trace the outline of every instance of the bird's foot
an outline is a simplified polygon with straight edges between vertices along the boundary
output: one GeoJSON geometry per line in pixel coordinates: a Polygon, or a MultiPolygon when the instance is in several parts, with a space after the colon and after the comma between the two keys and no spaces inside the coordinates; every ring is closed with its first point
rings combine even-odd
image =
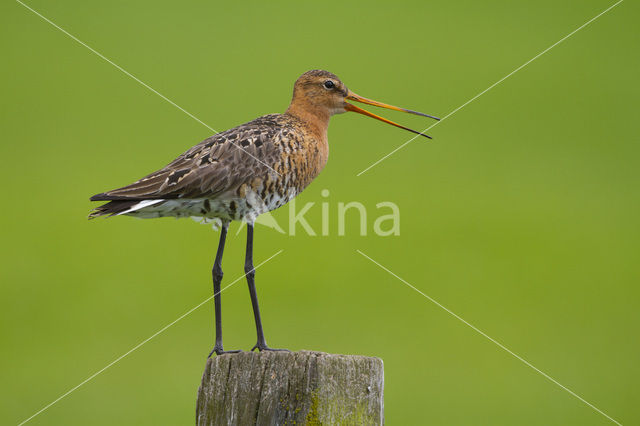
{"type": "Polygon", "coordinates": [[[208,357],[209,359],[214,353],[217,355],[227,354],[232,353],[238,353],[243,351],[241,350],[232,350],[224,351],[222,345],[220,345],[216,344],[211,352],[208,357]]]}
{"type": "Polygon", "coordinates": [[[266,342],[259,342],[249,351],[253,351],[257,348],[260,352],[265,351],[281,351],[290,352],[290,350],[286,349],[271,348],[267,346],[266,342]]]}

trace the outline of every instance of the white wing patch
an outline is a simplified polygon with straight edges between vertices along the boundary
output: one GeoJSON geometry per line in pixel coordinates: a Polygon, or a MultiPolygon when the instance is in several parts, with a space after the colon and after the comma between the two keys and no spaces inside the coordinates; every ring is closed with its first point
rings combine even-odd
{"type": "Polygon", "coordinates": [[[166,200],[162,199],[159,199],[157,200],[144,200],[134,205],[130,208],[129,209],[117,214],[118,215],[128,214],[135,211],[157,204],[166,200]]]}

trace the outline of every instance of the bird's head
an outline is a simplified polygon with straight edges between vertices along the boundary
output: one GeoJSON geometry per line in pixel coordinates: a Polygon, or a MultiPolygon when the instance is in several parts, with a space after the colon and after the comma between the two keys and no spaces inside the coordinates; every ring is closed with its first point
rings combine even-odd
{"type": "Polygon", "coordinates": [[[385,108],[423,116],[439,120],[438,118],[423,113],[394,106],[362,97],[349,90],[346,86],[335,74],[322,70],[312,70],[301,75],[294,84],[293,98],[287,112],[304,119],[309,119],[313,118],[328,122],[329,117],[349,111],[356,112],[423,136],[430,137],[422,133],[408,128],[362,109],[348,102],[350,100],[385,108]]]}

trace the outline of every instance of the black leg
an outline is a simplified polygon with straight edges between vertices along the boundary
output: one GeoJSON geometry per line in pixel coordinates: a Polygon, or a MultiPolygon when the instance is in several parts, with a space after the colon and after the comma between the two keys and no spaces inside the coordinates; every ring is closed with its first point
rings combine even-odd
{"type": "Polygon", "coordinates": [[[251,350],[257,349],[260,351],[287,351],[287,349],[274,349],[268,347],[265,339],[262,325],[255,284],[255,270],[253,264],[253,224],[247,224],[247,239],[245,265],[245,271],[249,289],[254,315],[256,325],[257,337],[257,343],[251,350]]]}
{"type": "Polygon", "coordinates": [[[229,222],[223,222],[217,251],[212,272],[214,292],[215,318],[215,345],[209,356],[209,357],[215,353],[218,355],[225,353],[233,353],[240,352],[239,350],[227,351],[223,351],[221,316],[221,298],[220,294],[221,288],[221,282],[223,277],[223,273],[221,265],[229,222]]]}

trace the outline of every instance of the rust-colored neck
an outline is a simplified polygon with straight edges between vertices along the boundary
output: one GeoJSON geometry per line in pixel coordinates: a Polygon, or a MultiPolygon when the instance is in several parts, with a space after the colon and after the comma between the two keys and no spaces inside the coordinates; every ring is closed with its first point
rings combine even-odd
{"type": "Polygon", "coordinates": [[[327,140],[327,133],[329,122],[331,115],[328,109],[325,107],[312,104],[305,99],[294,97],[286,112],[286,113],[295,117],[303,121],[311,128],[318,140],[325,141],[327,140]]]}

